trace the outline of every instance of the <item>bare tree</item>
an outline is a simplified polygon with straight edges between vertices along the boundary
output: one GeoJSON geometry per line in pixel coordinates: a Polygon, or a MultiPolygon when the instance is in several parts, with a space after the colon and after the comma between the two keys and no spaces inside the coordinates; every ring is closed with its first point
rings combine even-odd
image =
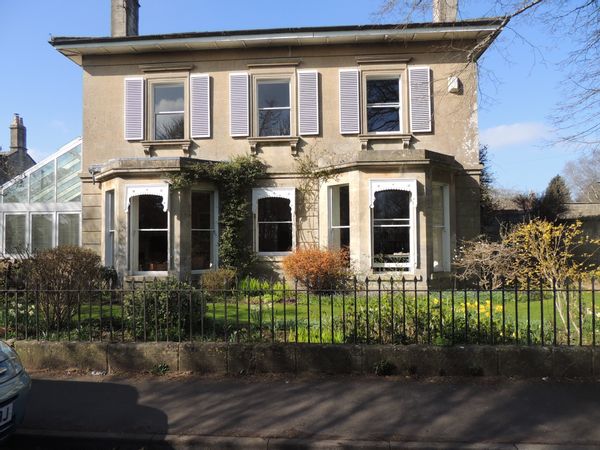
{"type": "Polygon", "coordinates": [[[565,178],[574,194],[576,202],[600,202],[600,152],[593,152],[589,154],[583,154],[577,159],[566,163],[563,172],[565,178]]]}
{"type": "MultiPolygon", "coordinates": [[[[476,62],[478,56],[496,37],[503,30],[514,33],[517,37],[524,39],[512,25],[517,20],[534,20],[541,21],[557,40],[567,39],[573,43],[573,49],[566,59],[558,63],[565,75],[563,101],[558,105],[552,118],[560,141],[574,145],[578,148],[594,151],[600,151],[600,63],[600,0],[476,0],[479,7],[483,4],[488,8],[486,15],[501,17],[498,27],[498,32],[482,40],[469,53],[469,60],[476,62]]],[[[432,8],[433,0],[382,0],[378,16],[383,17],[391,17],[401,22],[409,22],[416,18],[423,19],[432,8]]],[[[469,4],[476,3],[472,0],[465,0],[461,5],[463,10],[467,10],[469,4]]],[[[537,54],[542,50],[536,49],[537,54]]]]}

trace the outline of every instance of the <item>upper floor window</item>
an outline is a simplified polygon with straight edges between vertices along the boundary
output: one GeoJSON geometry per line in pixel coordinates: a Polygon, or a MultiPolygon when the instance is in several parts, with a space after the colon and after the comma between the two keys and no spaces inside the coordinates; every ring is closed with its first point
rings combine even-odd
{"type": "Polygon", "coordinates": [[[258,136],[290,136],[291,107],[290,86],[290,79],[285,80],[257,80],[257,106],[258,136]]]}
{"type": "Polygon", "coordinates": [[[402,128],[401,123],[402,114],[401,113],[400,94],[401,90],[400,77],[396,76],[394,77],[369,77],[366,82],[366,99],[367,131],[376,133],[383,132],[400,132],[402,128]]]}
{"type": "Polygon", "coordinates": [[[162,83],[152,84],[152,119],[153,139],[158,140],[168,140],[183,139],[185,135],[184,82],[177,82],[175,83],[162,83]]]}
{"type": "Polygon", "coordinates": [[[207,138],[211,137],[211,115],[210,76],[206,74],[189,74],[189,79],[183,78],[164,78],[146,79],[142,77],[124,78],[124,136],[127,141],[150,140],[162,141],[207,138]]]}
{"type": "Polygon", "coordinates": [[[421,66],[409,66],[405,68],[399,68],[393,72],[368,69],[363,71],[357,68],[340,69],[339,76],[340,134],[347,135],[366,133],[374,135],[380,133],[428,133],[433,131],[432,118],[431,72],[429,67],[421,66]]]}
{"type": "Polygon", "coordinates": [[[230,135],[234,137],[250,137],[254,138],[269,137],[288,137],[293,138],[297,134],[303,136],[320,134],[319,119],[319,73],[314,70],[290,70],[286,69],[275,71],[269,74],[262,72],[256,75],[252,75],[248,72],[238,72],[229,74],[230,135]]]}

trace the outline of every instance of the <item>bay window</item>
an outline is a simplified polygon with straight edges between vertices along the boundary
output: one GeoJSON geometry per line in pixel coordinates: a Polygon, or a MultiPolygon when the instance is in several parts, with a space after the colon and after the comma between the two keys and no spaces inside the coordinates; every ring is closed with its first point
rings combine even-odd
{"type": "Polygon", "coordinates": [[[414,269],[416,260],[416,231],[415,227],[416,207],[416,180],[372,180],[371,185],[371,215],[372,249],[372,264],[374,268],[388,268],[407,271],[414,269]]]}
{"type": "Polygon", "coordinates": [[[191,267],[192,271],[206,270],[214,267],[214,263],[216,259],[215,236],[216,232],[215,225],[215,193],[208,191],[192,191],[191,208],[191,267]]]}
{"type": "Polygon", "coordinates": [[[129,209],[130,243],[129,251],[130,255],[130,264],[132,272],[166,272],[169,268],[169,252],[170,248],[169,241],[169,205],[168,200],[169,192],[167,184],[148,186],[126,186],[126,203],[129,209]]]}
{"type": "Polygon", "coordinates": [[[450,271],[450,244],[449,221],[449,187],[445,184],[433,184],[432,191],[432,234],[433,242],[432,246],[433,254],[433,267],[434,271],[450,271]]]}
{"type": "Polygon", "coordinates": [[[329,211],[330,219],[329,244],[331,248],[338,249],[348,249],[350,245],[350,230],[349,185],[341,185],[339,186],[333,186],[329,188],[329,211]]]}
{"type": "Polygon", "coordinates": [[[253,211],[255,219],[255,250],[260,254],[285,254],[292,251],[295,246],[295,190],[291,188],[264,188],[253,190],[253,211]]]}

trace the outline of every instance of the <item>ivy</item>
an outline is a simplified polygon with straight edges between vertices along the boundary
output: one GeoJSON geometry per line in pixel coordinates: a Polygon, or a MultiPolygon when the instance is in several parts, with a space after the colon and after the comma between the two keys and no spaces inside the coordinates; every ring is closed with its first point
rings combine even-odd
{"type": "Polygon", "coordinates": [[[251,188],[255,186],[257,180],[264,177],[266,173],[266,166],[257,158],[250,156],[238,156],[226,162],[209,162],[197,163],[182,169],[182,171],[171,176],[171,182],[174,189],[179,189],[191,186],[200,182],[212,182],[218,187],[221,204],[219,219],[220,230],[219,241],[219,260],[222,267],[235,269],[240,273],[245,273],[253,262],[255,257],[252,247],[247,244],[246,233],[246,225],[250,215],[250,208],[249,195],[251,188]]]}

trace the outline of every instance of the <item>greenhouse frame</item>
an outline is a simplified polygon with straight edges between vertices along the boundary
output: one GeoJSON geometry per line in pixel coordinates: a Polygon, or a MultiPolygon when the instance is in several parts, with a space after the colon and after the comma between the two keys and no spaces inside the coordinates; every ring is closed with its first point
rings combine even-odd
{"type": "Polygon", "coordinates": [[[62,147],[56,152],[1,186],[0,210],[1,245],[0,250],[5,257],[12,257],[25,255],[62,245],[81,245],[81,220],[82,212],[80,175],[81,169],[82,138],[77,138],[62,147]]]}

